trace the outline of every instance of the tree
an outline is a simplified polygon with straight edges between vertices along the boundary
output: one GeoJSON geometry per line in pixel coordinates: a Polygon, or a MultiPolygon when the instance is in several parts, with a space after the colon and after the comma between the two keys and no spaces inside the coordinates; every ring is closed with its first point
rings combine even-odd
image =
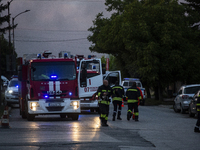
{"type": "MultiPolygon", "coordinates": [[[[0,78],[3,73],[5,76],[6,70],[6,54],[11,54],[11,50],[9,46],[9,44],[5,39],[3,35],[8,30],[12,28],[13,27],[8,26],[4,26],[4,27],[1,26],[5,24],[3,23],[7,23],[10,19],[10,15],[4,15],[3,17],[2,12],[8,9],[8,4],[4,4],[3,5],[2,0],[0,0],[0,78]]],[[[2,81],[0,80],[0,106],[1,104],[1,87],[2,83],[1,83],[2,81]]]]}
{"type": "MultiPolygon", "coordinates": [[[[190,27],[190,21],[185,14],[185,10],[183,6],[178,4],[177,0],[130,0],[122,1],[118,0],[116,5],[116,0],[106,0],[109,12],[113,10],[117,11],[109,18],[104,18],[102,13],[98,14],[96,18],[93,22],[94,26],[89,29],[93,34],[93,35],[88,36],[88,40],[94,42],[90,49],[92,51],[111,54],[116,57],[118,61],[123,67],[123,71],[128,72],[129,76],[134,77],[139,77],[146,83],[147,87],[154,87],[157,99],[162,99],[162,92],[163,88],[178,80],[186,82],[189,79],[194,82],[194,78],[188,70],[192,70],[188,68],[199,63],[198,57],[200,57],[198,51],[199,49],[195,45],[193,41],[198,37],[198,32],[194,32],[190,27]]],[[[196,68],[193,72],[199,72],[196,68]]]]}

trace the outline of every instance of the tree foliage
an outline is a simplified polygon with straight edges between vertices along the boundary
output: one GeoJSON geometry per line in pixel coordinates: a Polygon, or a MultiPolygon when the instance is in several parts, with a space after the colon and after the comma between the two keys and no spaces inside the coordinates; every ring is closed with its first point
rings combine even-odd
{"type": "Polygon", "coordinates": [[[160,99],[162,99],[161,95],[163,88],[176,81],[181,81],[189,83],[196,82],[199,77],[199,71],[197,65],[199,62],[198,58],[200,58],[199,49],[195,44],[195,42],[198,37],[198,31],[190,29],[191,23],[190,18],[185,13],[185,7],[179,4],[177,0],[128,0],[124,1],[118,0],[107,0],[106,4],[108,7],[107,11],[114,11],[110,18],[103,18],[103,14],[99,13],[93,22],[94,26],[88,29],[94,34],[88,36],[88,40],[94,42],[89,49],[92,51],[111,54],[116,57],[118,62],[122,68],[124,72],[128,73],[130,77],[140,77],[145,82],[148,87],[155,87],[159,93],[160,99]]]}

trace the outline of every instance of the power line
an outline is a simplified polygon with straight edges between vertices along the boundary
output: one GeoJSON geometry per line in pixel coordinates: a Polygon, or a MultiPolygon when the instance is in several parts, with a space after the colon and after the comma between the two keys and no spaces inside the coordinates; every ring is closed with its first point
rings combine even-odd
{"type": "Polygon", "coordinates": [[[22,42],[38,42],[36,43],[43,42],[66,42],[73,41],[84,40],[88,38],[78,38],[80,39],[75,39],[61,40],[42,40],[44,41],[40,40],[17,40],[15,41],[22,42]]]}
{"type": "Polygon", "coordinates": [[[16,30],[24,30],[37,31],[45,31],[43,32],[47,31],[60,32],[90,32],[86,30],[61,30],[47,29],[38,29],[24,28],[16,28],[16,30]]]}

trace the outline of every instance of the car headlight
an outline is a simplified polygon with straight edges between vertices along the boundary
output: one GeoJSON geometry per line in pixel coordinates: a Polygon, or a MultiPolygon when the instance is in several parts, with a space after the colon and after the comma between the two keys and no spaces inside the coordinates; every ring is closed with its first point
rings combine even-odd
{"type": "Polygon", "coordinates": [[[13,92],[13,90],[9,90],[8,93],[12,94],[13,92]]]}

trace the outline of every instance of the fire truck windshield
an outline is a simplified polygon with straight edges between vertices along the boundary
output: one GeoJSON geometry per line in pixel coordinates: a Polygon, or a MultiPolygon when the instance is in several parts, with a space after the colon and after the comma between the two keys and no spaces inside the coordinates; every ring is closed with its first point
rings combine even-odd
{"type": "Polygon", "coordinates": [[[73,62],[34,62],[32,63],[31,64],[31,80],[34,81],[43,81],[60,80],[72,80],[76,79],[76,74],[75,63],[73,62]]]}

